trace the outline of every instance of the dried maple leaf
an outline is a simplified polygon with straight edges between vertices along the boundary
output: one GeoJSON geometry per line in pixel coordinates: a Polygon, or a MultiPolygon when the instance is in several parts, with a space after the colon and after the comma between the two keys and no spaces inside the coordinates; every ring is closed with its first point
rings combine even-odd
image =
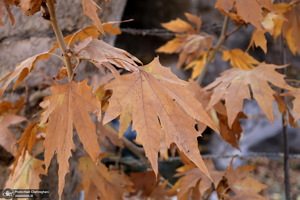
{"type": "Polygon", "coordinates": [[[188,23],[180,19],[173,20],[170,22],[161,24],[163,27],[169,30],[181,34],[176,34],[174,39],[168,42],[156,50],[157,52],[166,53],[179,53],[179,59],[177,67],[181,67],[180,66],[185,63],[189,63],[193,59],[199,57],[204,50],[208,50],[212,47],[213,37],[205,33],[200,33],[200,30],[202,23],[201,19],[194,15],[188,14],[190,13],[185,13],[186,16],[189,22],[191,22],[195,27],[188,23]]]}
{"type": "Polygon", "coordinates": [[[133,125],[133,130],[137,130],[137,141],[142,144],[153,168],[156,174],[158,173],[158,167],[157,160],[160,147],[160,140],[163,134],[165,136],[167,147],[175,143],[180,150],[202,170],[205,174],[210,176],[201,157],[198,148],[197,137],[201,135],[195,128],[195,124],[199,122],[209,126],[217,131],[215,126],[203,109],[200,102],[195,99],[193,94],[187,89],[188,83],[179,79],[168,69],[163,67],[156,58],[149,64],[145,66],[137,68],[138,70],[128,75],[124,75],[119,77],[107,84],[105,88],[114,92],[109,100],[109,104],[102,123],[106,123],[116,118],[125,110],[128,105],[131,105],[131,114],[133,125]]]}
{"type": "Polygon", "coordinates": [[[22,156],[23,159],[25,159],[25,156],[27,152],[31,155],[32,155],[32,151],[35,144],[38,139],[37,138],[37,133],[41,131],[46,131],[40,125],[35,122],[31,122],[26,128],[23,133],[21,137],[17,142],[16,140],[16,144],[19,144],[18,150],[16,155],[15,156],[15,160],[13,164],[12,174],[14,174],[14,171],[18,163],[20,157],[22,156]]]}
{"type": "Polygon", "coordinates": [[[127,189],[131,188],[132,184],[127,176],[116,171],[108,170],[103,163],[99,163],[97,166],[94,162],[89,156],[85,156],[79,159],[79,170],[82,175],[82,181],[80,187],[82,187],[85,193],[85,200],[96,199],[99,195],[101,199],[106,199],[121,200],[123,195],[127,189]]]}
{"type": "Polygon", "coordinates": [[[19,157],[20,161],[19,161],[14,174],[7,181],[5,185],[5,188],[29,189],[38,189],[39,187],[39,183],[41,180],[39,176],[41,174],[46,174],[45,171],[42,166],[44,164],[43,161],[36,159],[28,154],[27,152],[25,156],[26,157],[19,157]]]}
{"type": "Polygon", "coordinates": [[[88,60],[96,65],[101,71],[101,65],[103,65],[109,69],[111,71],[116,74],[118,74],[118,73],[112,64],[116,66],[117,67],[122,68],[129,71],[136,71],[137,69],[137,64],[134,62],[141,63],[138,59],[129,53],[121,49],[112,46],[108,44],[101,40],[95,39],[90,41],[86,40],[79,44],[75,49],[76,55],[79,59],[88,60]]]}
{"type": "Polygon", "coordinates": [[[225,141],[230,144],[237,149],[241,151],[241,150],[238,144],[241,137],[242,129],[239,119],[243,118],[247,118],[247,117],[244,113],[240,112],[235,119],[231,127],[228,126],[228,117],[219,113],[217,113],[217,114],[219,121],[220,133],[224,141],[225,141]]]}
{"type": "Polygon", "coordinates": [[[207,90],[213,89],[213,94],[209,103],[208,108],[210,108],[217,103],[222,99],[226,100],[225,101],[225,105],[227,110],[228,122],[229,127],[231,127],[238,113],[242,111],[243,103],[243,99],[250,99],[250,94],[249,85],[254,97],[265,114],[270,121],[273,122],[273,104],[275,91],[271,89],[268,83],[269,82],[277,87],[289,90],[294,89],[286,83],[283,75],[274,70],[286,67],[287,66],[278,66],[264,63],[260,63],[257,67],[251,70],[247,70],[239,69],[235,68],[227,70],[223,72],[221,77],[219,77],[212,83],[205,88],[207,90]]]}
{"type": "Polygon", "coordinates": [[[20,1],[19,5],[24,13],[24,14],[28,15],[32,15],[39,11],[40,11],[41,5],[43,1],[44,0],[20,0],[20,1]]]}
{"type": "Polygon", "coordinates": [[[46,54],[48,53],[43,53],[27,58],[27,59],[19,64],[14,71],[11,72],[1,79],[0,82],[1,82],[7,78],[9,78],[8,79],[0,90],[0,96],[2,95],[8,86],[13,80],[15,78],[18,76],[19,76],[16,82],[13,87],[13,90],[20,84],[35,67],[36,62],[40,59],[44,59],[45,60],[50,56],[46,54]]]}
{"type": "Polygon", "coordinates": [[[295,117],[294,121],[296,121],[300,119],[300,102],[299,104],[300,100],[300,90],[299,88],[295,89],[297,88],[294,89],[289,92],[285,93],[285,95],[292,96],[296,98],[293,101],[293,112],[295,116],[294,119],[295,117]]]}
{"type": "Polygon", "coordinates": [[[300,9],[300,4],[298,3],[291,5],[288,10],[284,15],[284,18],[287,20],[283,22],[282,29],[282,33],[285,38],[286,38],[287,42],[288,45],[293,54],[296,54],[296,52],[300,53],[300,40],[299,36],[300,28],[300,19],[299,15],[300,9]]]}
{"type": "Polygon", "coordinates": [[[241,49],[235,49],[231,50],[227,50],[222,52],[223,54],[222,59],[225,61],[230,60],[230,63],[232,67],[235,67],[247,70],[253,69],[255,65],[259,64],[259,62],[247,53],[242,51],[241,49]]]}
{"type": "Polygon", "coordinates": [[[178,192],[177,197],[181,200],[188,200],[191,196],[195,197],[192,199],[200,199],[202,195],[203,195],[207,192],[208,192],[212,185],[213,184],[216,189],[218,185],[222,178],[224,174],[224,172],[215,170],[215,166],[211,160],[205,160],[205,163],[208,168],[213,180],[213,181],[208,178],[204,173],[197,168],[194,167],[190,165],[186,165],[176,170],[181,172],[174,175],[177,177],[181,176],[179,180],[176,183],[171,190],[177,190],[178,192]]]}
{"type": "MultiPolygon", "coordinates": [[[[226,112],[226,108],[222,102],[217,102],[213,107],[208,110],[207,111],[207,112],[211,117],[215,123],[219,125],[220,134],[224,141],[228,142],[230,144],[234,147],[240,150],[238,143],[241,136],[242,130],[241,123],[240,125],[239,119],[243,118],[247,118],[247,116],[243,113],[238,113],[238,114],[233,123],[232,127],[228,127],[228,118],[226,112]]],[[[210,101],[212,93],[202,89],[199,85],[198,83],[194,82],[191,85],[190,90],[192,90],[196,95],[196,99],[201,102],[203,107],[206,109],[210,101]]]]}
{"type": "Polygon", "coordinates": [[[151,194],[158,185],[159,184],[159,180],[160,176],[159,174],[157,178],[153,170],[146,170],[148,171],[140,172],[132,172],[129,177],[131,181],[133,184],[134,192],[131,193],[131,195],[135,195],[139,194],[140,196],[145,197],[150,196],[151,194]]]}
{"type": "Polygon", "coordinates": [[[87,85],[87,80],[82,82],[72,82],[61,85],[56,85],[51,88],[52,95],[45,98],[48,103],[47,109],[45,110],[41,119],[41,124],[48,122],[47,123],[46,137],[44,142],[45,150],[45,161],[46,169],[49,167],[51,160],[55,152],[57,155],[57,159],[59,166],[59,195],[61,195],[63,190],[65,177],[69,170],[68,160],[71,155],[71,150],[74,150],[73,135],[73,126],[75,126],[79,137],[85,149],[94,161],[96,161],[99,155],[100,151],[99,145],[97,141],[97,137],[95,125],[90,118],[89,112],[99,112],[99,118],[101,113],[99,111],[101,107],[100,103],[96,97],[92,93],[92,88],[87,85]]]}
{"type": "Polygon", "coordinates": [[[264,30],[264,27],[262,25],[262,20],[264,19],[264,15],[267,11],[272,12],[278,12],[278,9],[272,3],[272,1],[266,0],[218,0],[215,5],[223,14],[228,16],[233,19],[237,22],[239,23],[243,23],[243,21],[247,23],[251,23],[253,25],[259,30],[264,30]]]}
{"type": "Polygon", "coordinates": [[[97,10],[103,10],[92,0],[82,0],[82,5],[84,14],[90,18],[93,22],[94,24],[97,28],[102,34],[106,34],[105,33],[102,26],[100,19],[97,13],[97,10]]]}
{"type": "MultiPolygon", "coordinates": [[[[252,34],[251,40],[249,44],[248,48],[251,47],[259,47],[265,52],[263,53],[267,53],[267,41],[263,31],[258,31],[260,30],[255,29],[252,34]]],[[[244,58],[243,56],[242,58],[244,58]]]]}
{"type": "Polygon", "coordinates": [[[202,52],[200,56],[196,59],[189,63],[185,68],[185,70],[190,69],[192,68],[193,70],[191,78],[194,79],[198,77],[199,75],[200,74],[201,74],[205,64],[207,60],[207,58],[209,54],[208,53],[210,52],[204,51],[206,52],[202,52]]]}
{"type": "Polygon", "coordinates": [[[233,193],[229,192],[228,196],[230,196],[230,199],[237,200],[243,199],[248,200],[267,200],[267,198],[265,198],[259,194],[257,194],[263,190],[263,189],[267,188],[267,185],[263,184],[248,176],[249,172],[253,170],[256,167],[252,166],[240,166],[235,169],[233,167],[232,160],[229,167],[228,166],[225,172],[227,180],[228,188],[231,189],[226,191],[232,191],[233,193]]]}

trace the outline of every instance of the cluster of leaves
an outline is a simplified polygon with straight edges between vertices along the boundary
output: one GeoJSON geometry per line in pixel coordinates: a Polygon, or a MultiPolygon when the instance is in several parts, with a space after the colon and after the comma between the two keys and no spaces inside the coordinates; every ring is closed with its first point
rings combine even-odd
{"type": "MultiPolygon", "coordinates": [[[[94,25],[82,29],[62,39],[68,49],[63,53],[65,64],[57,73],[56,82],[50,89],[52,94],[44,99],[40,105],[43,110],[37,122],[17,115],[23,107],[23,99],[14,104],[4,101],[0,105],[1,145],[15,156],[11,179],[5,185],[11,188],[38,188],[39,174],[46,174],[53,156],[57,155],[59,183],[58,192],[61,196],[65,183],[65,177],[69,170],[68,160],[71,156],[71,151],[76,149],[73,140],[74,127],[87,154],[79,160],[79,170],[82,174],[82,182],[78,190],[84,189],[86,199],[116,199],[136,197],[148,197],[154,199],[161,199],[176,195],[181,199],[206,197],[216,192],[220,199],[265,199],[258,194],[266,186],[246,176],[254,167],[244,166],[233,169],[232,162],[225,172],[215,171],[212,162],[204,162],[199,152],[197,139],[207,126],[220,133],[223,139],[237,148],[242,129],[238,119],[247,117],[242,112],[244,99],[255,99],[269,120],[274,121],[272,102],[277,101],[281,111],[289,113],[291,125],[295,125],[300,116],[299,98],[300,90],[287,84],[283,75],[275,70],[287,67],[261,63],[240,49],[223,50],[220,45],[213,46],[213,37],[201,31],[201,18],[187,13],[188,22],[179,19],[163,24],[165,28],[176,33],[176,37],[156,51],[179,54],[178,68],[185,64],[185,69],[193,68],[192,78],[196,78],[202,73],[202,69],[211,62],[208,58],[216,52],[221,50],[224,62],[229,60],[233,68],[226,71],[207,87],[202,88],[195,82],[181,80],[167,68],[161,65],[158,58],[145,65],[130,53],[112,46],[96,38],[105,32],[119,34],[121,30],[113,26],[118,22],[101,23],[97,13],[98,7],[93,0],[82,0],[83,12],[93,21],[94,25]],[[136,142],[142,145],[153,171],[127,175],[108,168],[100,162],[105,155],[103,145],[107,137],[115,145],[122,147],[118,142],[117,134],[105,132],[103,125],[117,118],[120,120],[119,138],[130,125],[137,133],[136,142]],[[161,183],[152,177],[159,177],[158,162],[159,153],[163,156],[171,146],[175,146],[183,158],[185,165],[179,169],[181,178],[170,190],[167,181],[161,183]],[[74,73],[83,61],[93,63],[102,75],[101,85],[89,86],[87,80],[79,82],[74,79],[74,73]],[[19,141],[15,141],[7,126],[24,120],[29,122],[19,141]],[[290,110],[276,90],[278,88],[290,91],[285,94],[295,97],[293,110],[290,110]],[[44,151],[44,160],[39,160],[34,157],[44,151]],[[18,150],[14,149],[14,144],[18,144],[18,150]]],[[[247,1],[237,0],[218,0],[216,6],[223,14],[241,26],[252,24],[255,28],[249,46],[257,46],[267,52],[265,35],[270,34],[276,39],[280,34],[285,38],[290,49],[294,54],[300,51],[299,30],[299,22],[296,14],[300,7],[296,0],[289,3],[275,4],[268,0],[247,1]]],[[[1,96],[13,80],[17,78],[13,90],[24,81],[40,59],[48,59],[59,46],[63,46],[61,40],[50,50],[29,58],[19,64],[16,69],[0,80],[5,82],[0,91],[1,96]]],[[[9,5],[20,6],[27,15],[35,14],[42,6],[48,15],[55,2],[54,0],[16,1],[5,0],[0,2],[0,23],[5,9],[14,23],[9,5]]],[[[225,31],[220,38],[225,39],[232,34],[225,31]]],[[[55,19],[50,16],[50,22],[55,24],[55,19]]]]}

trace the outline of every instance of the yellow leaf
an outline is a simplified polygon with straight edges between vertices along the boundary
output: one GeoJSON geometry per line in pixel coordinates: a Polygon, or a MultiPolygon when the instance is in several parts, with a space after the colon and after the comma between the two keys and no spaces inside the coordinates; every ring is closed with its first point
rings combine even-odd
{"type": "Polygon", "coordinates": [[[193,79],[197,78],[202,71],[205,64],[207,60],[208,54],[208,52],[202,52],[201,56],[195,60],[189,63],[185,68],[185,70],[192,68],[193,69],[192,76],[191,78],[193,79]]]}
{"type": "Polygon", "coordinates": [[[188,23],[181,19],[177,18],[176,20],[172,20],[172,21],[166,23],[162,23],[162,26],[167,29],[171,31],[180,33],[183,32],[193,31],[193,27],[188,23]]]}
{"type": "Polygon", "coordinates": [[[251,47],[256,46],[254,47],[259,47],[265,52],[263,53],[267,53],[267,41],[263,31],[259,31],[258,29],[255,29],[252,34],[251,40],[248,48],[251,47]]]}
{"type": "Polygon", "coordinates": [[[241,49],[232,49],[234,50],[229,50],[223,51],[223,55],[222,57],[224,61],[230,60],[230,63],[232,67],[241,68],[239,69],[249,70],[254,68],[254,66],[259,64],[259,62],[247,53],[242,51],[241,49]]]}

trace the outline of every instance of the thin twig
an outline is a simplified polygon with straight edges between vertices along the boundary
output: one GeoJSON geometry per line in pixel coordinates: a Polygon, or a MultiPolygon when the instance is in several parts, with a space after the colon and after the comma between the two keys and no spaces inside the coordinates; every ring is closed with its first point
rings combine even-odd
{"type": "MultiPolygon", "coordinates": [[[[281,116],[282,120],[282,129],[283,145],[284,159],[283,157],[284,163],[284,176],[285,194],[286,200],[291,200],[290,184],[289,165],[289,145],[287,131],[287,125],[288,127],[287,118],[287,113],[285,112],[283,112],[281,116]]],[[[281,40],[280,44],[281,48],[281,53],[282,57],[281,60],[281,64],[285,64],[287,63],[287,59],[286,52],[287,54],[286,48],[286,44],[285,44],[283,36],[281,34],[281,40]]],[[[286,68],[284,68],[283,67],[282,72],[285,76],[287,73],[287,72],[286,68]]],[[[281,93],[285,93],[285,89],[281,89],[281,93]]],[[[283,99],[285,103],[286,101],[286,96],[283,96],[283,99]]]]}
{"type": "MultiPolygon", "coordinates": [[[[73,72],[72,64],[70,58],[67,53],[68,53],[68,50],[66,45],[64,39],[62,32],[58,24],[56,17],[54,4],[53,0],[47,0],[47,5],[50,17],[50,22],[51,24],[55,34],[61,50],[64,58],[64,62],[66,66],[68,75],[68,78],[69,82],[73,80],[74,73],[73,72]]],[[[47,11],[46,9],[45,11],[47,11]]]]}
{"type": "Polygon", "coordinates": [[[196,81],[201,85],[203,81],[205,75],[207,71],[209,66],[212,62],[216,55],[220,49],[226,38],[227,38],[226,33],[228,26],[229,21],[229,17],[227,16],[225,16],[222,29],[221,34],[217,43],[215,47],[214,47],[212,52],[210,53],[206,63],[205,64],[202,71],[199,75],[196,81]]]}

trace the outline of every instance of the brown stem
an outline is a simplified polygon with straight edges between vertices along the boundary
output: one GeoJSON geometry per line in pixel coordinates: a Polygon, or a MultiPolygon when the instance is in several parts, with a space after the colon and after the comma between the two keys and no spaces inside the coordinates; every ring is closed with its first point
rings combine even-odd
{"type": "MultiPolygon", "coordinates": [[[[56,17],[54,4],[53,0],[47,0],[47,7],[49,12],[50,18],[50,22],[51,24],[57,39],[64,58],[64,63],[67,69],[68,77],[69,82],[73,80],[74,75],[71,61],[69,56],[68,55],[68,49],[65,43],[63,35],[61,30],[58,24],[56,17]]],[[[45,10],[47,11],[46,8],[45,10]]]]}
{"type": "Polygon", "coordinates": [[[207,71],[209,66],[212,62],[216,55],[219,51],[224,42],[227,37],[226,33],[228,26],[229,21],[229,17],[227,16],[225,16],[222,28],[221,34],[217,43],[213,49],[214,50],[210,53],[206,63],[205,64],[202,71],[198,77],[196,81],[201,85],[203,81],[205,75],[207,71]]]}

